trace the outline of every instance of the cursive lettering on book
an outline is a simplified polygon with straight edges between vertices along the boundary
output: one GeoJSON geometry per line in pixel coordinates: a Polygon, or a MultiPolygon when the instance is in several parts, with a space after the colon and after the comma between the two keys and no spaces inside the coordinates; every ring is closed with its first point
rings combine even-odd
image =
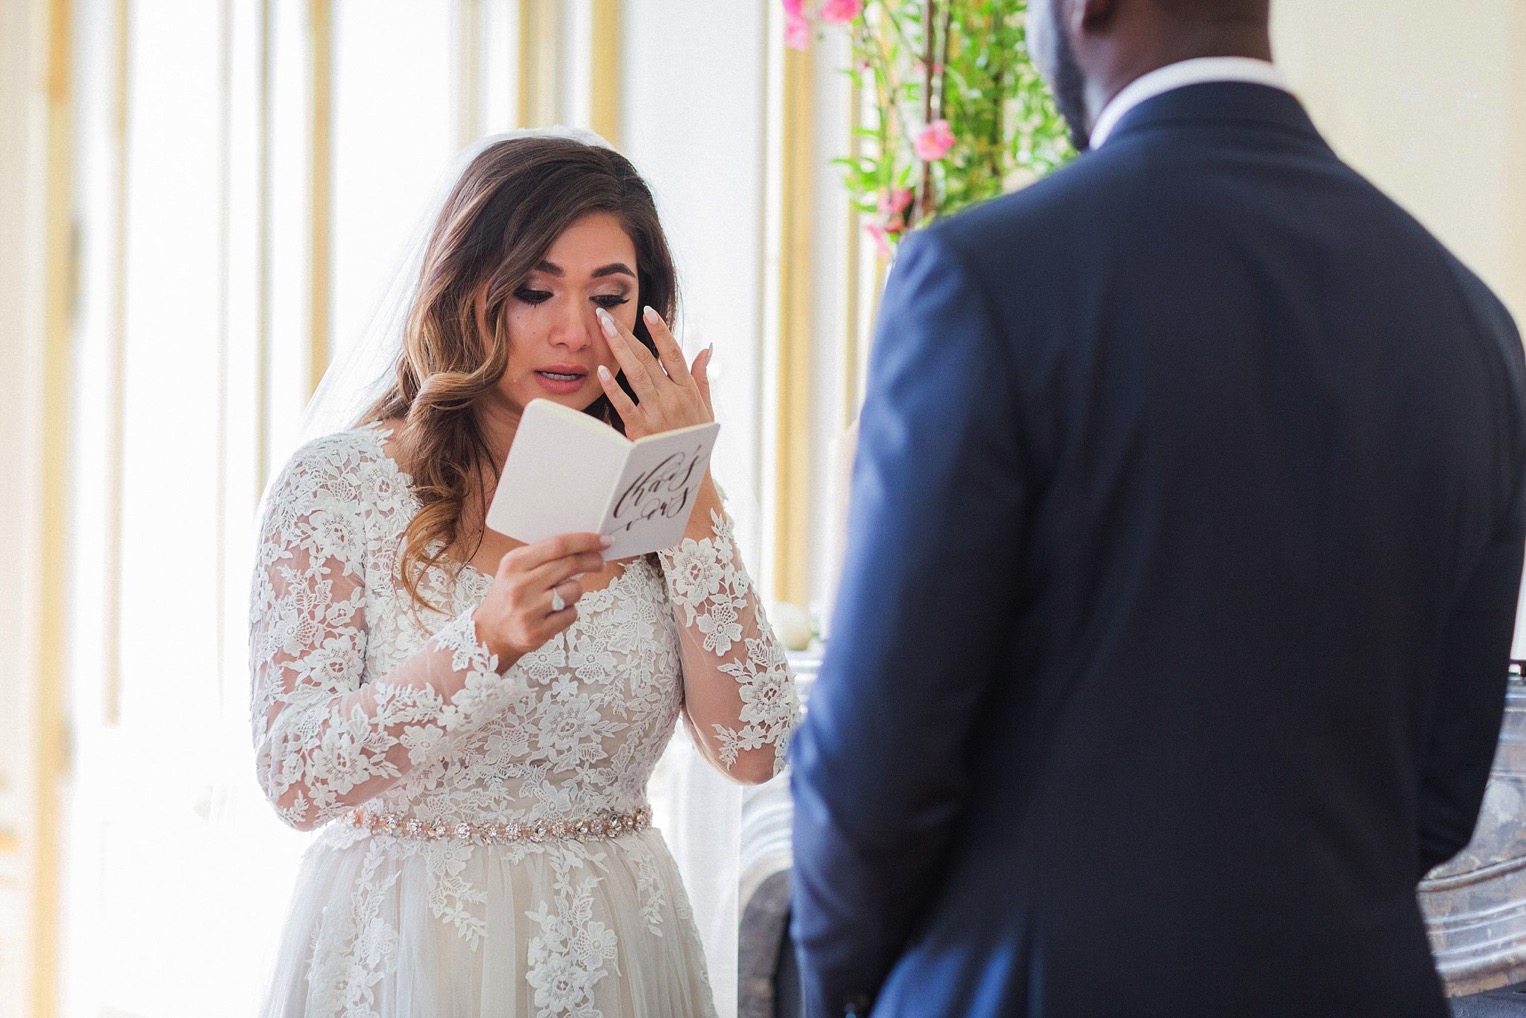
{"type": "Polygon", "coordinates": [[[688,453],[678,452],[671,455],[649,470],[637,476],[616,500],[613,516],[617,522],[615,533],[628,531],[643,521],[658,518],[675,518],[687,510],[696,484],[694,473],[701,460],[701,446],[688,453]]]}

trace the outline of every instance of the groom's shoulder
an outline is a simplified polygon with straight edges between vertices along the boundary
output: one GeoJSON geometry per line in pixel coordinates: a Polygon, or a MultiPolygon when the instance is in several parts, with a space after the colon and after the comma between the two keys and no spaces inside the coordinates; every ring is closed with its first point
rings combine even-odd
{"type": "Polygon", "coordinates": [[[1065,229],[1064,238],[1093,229],[1102,229],[1111,215],[1125,213],[1160,184],[1163,160],[1170,159],[1170,153],[1155,153],[1154,147],[1135,147],[1126,153],[1110,149],[1088,152],[1030,184],[954,215],[942,224],[952,237],[985,237],[1035,229],[1065,229]]]}
{"type": "Polygon", "coordinates": [[[986,257],[1001,251],[1010,257],[1052,250],[1057,243],[1069,245],[1084,244],[1088,237],[1106,238],[1148,192],[1153,169],[1147,153],[1135,153],[1135,159],[1120,159],[1105,150],[1082,155],[1066,166],[1015,191],[963,211],[930,227],[952,248],[979,251],[986,257]]]}

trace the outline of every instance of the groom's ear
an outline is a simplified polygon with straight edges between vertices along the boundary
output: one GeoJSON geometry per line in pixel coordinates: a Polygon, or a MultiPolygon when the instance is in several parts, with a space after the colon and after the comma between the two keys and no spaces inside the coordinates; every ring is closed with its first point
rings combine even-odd
{"type": "Polygon", "coordinates": [[[1076,34],[1106,31],[1116,19],[1120,6],[1126,0],[1071,0],[1072,32],[1076,34]]]}

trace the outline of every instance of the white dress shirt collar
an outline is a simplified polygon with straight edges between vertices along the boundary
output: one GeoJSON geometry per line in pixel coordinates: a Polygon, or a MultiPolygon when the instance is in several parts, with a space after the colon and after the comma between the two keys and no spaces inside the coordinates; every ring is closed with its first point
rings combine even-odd
{"type": "Polygon", "coordinates": [[[1097,119],[1090,138],[1091,148],[1096,149],[1103,145],[1126,113],[1147,100],[1172,90],[1190,85],[1212,82],[1248,82],[1291,91],[1283,75],[1270,62],[1244,57],[1210,57],[1191,59],[1168,65],[1145,74],[1122,89],[1105,107],[1097,119]]]}

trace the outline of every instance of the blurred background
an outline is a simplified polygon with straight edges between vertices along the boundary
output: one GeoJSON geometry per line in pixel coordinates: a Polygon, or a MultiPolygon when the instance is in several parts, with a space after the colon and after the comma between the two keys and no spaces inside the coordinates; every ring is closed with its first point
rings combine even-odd
{"type": "MultiPolygon", "coordinates": [[[[245,597],[254,510],[269,474],[290,454],[304,403],[331,358],[360,338],[455,153],[487,132],[556,123],[592,127],[625,151],[653,185],[680,267],[685,347],[715,346],[715,399],[723,430],[715,470],[731,497],[747,558],[770,600],[797,606],[826,631],[846,485],[842,439],[858,408],[884,265],[829,160],[850,153],[862,99],[845,76],[846,37],[818,30],[805,52],[785,48],[783,9],[767,0],[0,0],[0,553],[0,1017],[237,1015],[250,1012],[303,838],[245,818],[225,789],[245,782],[245,597]]],[[[1337,150],[1415,213],[1504,297],[1518,316],[1526,315],[1526,10],[1520,0],[1273,0],[1278,61],[1337,150]]]]}

